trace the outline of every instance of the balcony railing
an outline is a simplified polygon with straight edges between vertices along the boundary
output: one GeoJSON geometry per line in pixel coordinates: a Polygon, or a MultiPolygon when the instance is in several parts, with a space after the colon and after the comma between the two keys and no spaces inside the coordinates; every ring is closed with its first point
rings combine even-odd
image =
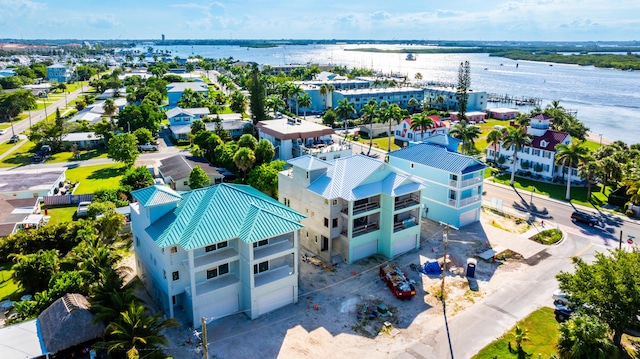
{"type": "Polygon", "coordinates": [[[272,269],[268,271],[253,275],[255,276],[254,281],[255,287],[261,286],[293,275],[293,269],[290,265],[285,265],[280,267],[272,269]]]}
{"type": "MultiPolygon", "coordinates": [[[[365,204],[354,205],[353,209],[353,213],[354,215],[370,211],[376,209],[380,208],[379,202],[375,201],[371,201],[373,202],[363,203],[365,204]]],[[[348,207],[342,209],[342,213],[348,214],[348,207]]]]}
{"type": "MultiPolygon", "coordinates": [[[[195,296],[203,295],[226,287],[234,284],[239,283],[239,279],[234,273],[230,273],[221,277],[207,280],[196,284],[196,292],[195,296]]],[[[184,289],[191,295],[190,291],[192,290],[189,286],[184,289]]]]}
{"type": "Polygon", "coordinates": [[[480,201],[481,197],[480,195],[476,195],[467,198],[461,199],[460,202],[459,207],[466,206],[466,205],[480,201]]]}
{"type": "Polygon", "coordinates": [[[394,233],[397,232],[413,227],[417,225],[417,218],[413,216],[411,216],[411,217],[401,221],[397,222],[394,223],[394,233]]]}
{"type": "Polygon", "coordinates": [[[483,178],[479,176],[478,176],[462,181],[461,186],[461,187],[465,187],[482,182],[483,178]]]}
{"type": "Polygon", "coordinates": [[[267,245],[254,248],[254,259],[260,259],[276,254],[289,250],[293,248],[293,242],[288,240],[283,240],[278,242],[267,245]]]}
{"type": "Polygon", "coordinates": [[[452,187],[457,187],[458,185],[458,181],[456,180],[450,180],[449,182],[449,186],[452,187]]]}
{"type": "MultiPolygon", "coordinates": [[[[352,233],[352,237],[354,237],[362,235],[379,230],[379,224],[378,222],[374,222],[366,225],[358,226],[359,227],[354,227],[352,233]]],[[[346,236],[347,236],[347,232],[343,230],[342,234],[346,236]]]]}
{"type": "MultiPolygon", "coordinates": [[[[214,263],[222,261],[229,262],[233,260],[238,254],[237,250],[232,247],[228,247],[219,249],[194,257],[194,264],[195,268],[204,266],[208,266],[214,263]]],[[[194,269],[189,267],[189,261],[184,259],[183,264],[186,268],[194,269]]]]}
{"type": "Polygon", "coordinates": [[[396,198],[395,202],[395,206],[394,209],[397,210],[405,208],[412,206],[417,205],[420,203],[420,199],[418,195],[412,194],[409,197],[404,199],[400,199],[396,198]]]}

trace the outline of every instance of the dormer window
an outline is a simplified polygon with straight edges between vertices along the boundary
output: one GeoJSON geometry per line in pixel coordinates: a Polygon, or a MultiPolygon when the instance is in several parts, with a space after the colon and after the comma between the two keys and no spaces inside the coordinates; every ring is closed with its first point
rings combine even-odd
{"type": "Polygon", "coordinates": [[[541,147],[546,148],[548,144],[548,142],[544,140],[541,140],[540,145],[541,147]]]}

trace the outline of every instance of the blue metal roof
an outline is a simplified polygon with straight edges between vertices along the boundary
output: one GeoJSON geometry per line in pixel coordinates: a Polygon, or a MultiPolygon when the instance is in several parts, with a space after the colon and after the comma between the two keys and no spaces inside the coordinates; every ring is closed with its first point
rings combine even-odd
{"type": "Polygon", "coordinates": [[[159,219],[146,229],[147,233],[154,239],[158,246],[163,247],[174,245],[179,245],[186,250],[204,247],[211,244],[236,238],[240,239],[246,242],[253,242],[294,231],[303,227],[299,222],[304,216],[253,188],[247,185],[221,184],[215,186],[199,189],[184,193],[176,208],[159,219]]]}
{"type": "Polygon", "coordinates": [[[390,158],[397,158],[416,163],[431,167],[455,174],[463,174],[478,171],[486,167],[486,165],[472,157],[448,150],[440,146],[426,143],[423,143],[412,146],[406,147],[388,154],[390,158]]]}
{"type": "Polygon", "coordinates": [[[328,162],[319,159],[310,155],[304,155],[306,156],[297,157],[287,162],[293,166],[298,167],[304,169],[308,171],[319,169],[327,168],[331,166],[328,162]]]}
{"type": "Polygon", "coordinates": [[[177,193],[173,190],[166,186],[156,185],[141,189],[131,192],[132,197],[136,199],[141,205],[146,207],[160,205],[178,201],[182,199],[181,195],[177,193]]]}
{"type": "Polygon", "coordinates": [[[336,159],[326,173],[321,176],[308,186],[308,189],[328,199],[341,198],[349,201],[364,198],[383,193],[391,196],[395,196],[424,188],[421,184],[384,162],[362,155],[358,154],[352,156],[336,159]]]}

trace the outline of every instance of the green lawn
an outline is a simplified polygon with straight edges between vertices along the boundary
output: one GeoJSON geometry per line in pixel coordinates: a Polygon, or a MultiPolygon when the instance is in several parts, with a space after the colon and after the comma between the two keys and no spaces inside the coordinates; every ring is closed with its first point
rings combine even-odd
{"type": "Polygon", "coordinates": [[[15,300],[19,300],[21,294],[20,289],[17,283],[13,281],[12,277],[13,271],[11,268],[13,263],[9,262],[0,263],[0,301],[7,299],[15,300]]]}
{"type": "Polygon", "coordinates": [[[0,167],[12,167],[28,165],[32,162],[32,157],[36,150],[36,144],[30,141],[25,141],[17,150],[13,152],[3,159],[0,163],[0,167]]]}
{"type": "MultiPolygon", "coordinates": [[[[556,343],[559,335],[558,324],[554,318],[553,309],[548,307],[543,307],[533,312],[517,324],[521,327],[527,330],[528,341],[523,342],[522,347],[525,353],[532,358],[538,358],[539,353],[545,359],[553,355],[557,355],[556,343]]],[[[518,358],[514,337],[515,327],[507,331],[504,335],[485,347],[477,354],[472,358],[477,359],[492,359],[497,357],[501,359],[514,358],[518,358]],[[511,341],[512,352],[509,352],[508,345],[511,341]]]]}
{"type": "Polygon", "coordinates": [[[70,205],[66,206],[59,206],[55,207],[43,206],[42,211],[47,213],[51,217],[48,224],[57,224],[67,222],[71,222],[75,213],[77,209],[77,205],[70,205]]]}
{"type": "Polygon", "coordinates": [[[102,189],[107,189],[118,188],[120,184],[120,180],[126,170],[126,166],[120,163],[114,163],[116,164],[111,164],[91,166],[81,166],[67,170],[66,175],[67,179],[74,182],[80,182],[74,193],[77,194],[88,194],[93,193],[97,190],[102,189]]]}
{"type": "Polygon", "coordinates": [[[0,155],[3,154],[15,146],[20,146],[20,142],[16,143],[11,143],[8,141],[5,142],[0,144],[0,155]]]}
{"type": "MultiPolygon", "coordinates": [[[[552,198],[560,200],[565,200],[566,194],[566,185],[547,183],[519,177],[515,177],[514,186],[518,189],[523,189],[529,191],[534,191],[539,194],[546,195],[552,198]]],[[[587,200],[587,187],[578,187],[572,186],[570,194],[572,203],[588,206],[595,205],[599,207],[607,203],[607,197],[612,191],[611,187],[606,187],[604,193],[601,193],[601,185],[592,186],[591,201],[587,200]]],[[[493,182],[500,183],[506,185],[510,185],[510,173],[505,173],[492,179],[493,182]]]]}
{"type": "Polygon", "coordinates": [[[79,152],[81,157],[75,159],[73,152],[69,151],[57,153],[50,157],[45,163],[54,163],[73,162],[94,159],[103,158],[107,158],[108,152],[104,149],[93,149],[91,150],[84,150],[79,152]]]}
{"type": "MultiPolygon", "coordinates": [[[[389,142],[389,137],[384,137],[380,138],[374,138],[373,141],[373,147],[384,151],[387,151],[389,142]]],[[[365,136],[366,137],[359,136],[358,140],[357,142],[368,146],[369,144],[369,139],[365,136]]],[[[391,151],[397,150],[401,148],[393,142],[391,144],[391,151]]]]}

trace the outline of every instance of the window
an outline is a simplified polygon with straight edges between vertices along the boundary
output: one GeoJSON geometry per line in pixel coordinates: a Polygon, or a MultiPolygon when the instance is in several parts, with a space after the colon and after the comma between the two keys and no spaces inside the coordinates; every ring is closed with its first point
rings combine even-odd
{"type": "Polygon", "coordinates": [[[329,239],[327,237],[323,236],[321,236],[321,251],[327,251],[329,248],[329,239]]]}
{"type": "Polygon", "coordinates": [[[332,221],[332,228],[337,228],[338,226],[338,218],[333,218],[332,221]]]}
{"type": "Polygon", "coordinates": [[[218,268],[215,268],[207,270],[207,279],[211,279],[217,277],[218,275],[218,268]]]}
{"type": "Polygon", "coordinates": [[[218,249],[224,248],[228,246],[228,242],[226,240],[225,242],[221,242],[216,244],[209,245],[205,247],[205,252],[210,252],[215,250],[218,249]]]}
{"type": "Polygon", "coordinates": [[[407,135],[409,139],[412,139],[413,135],[412,133],[408,133],[408,135],[407,135]]]}
{"type": "Polygon", "coordinates": [[[163,278],[166,279],[166,272],[167,271],[163,270],[163,278]]]}
{"type": "Polygon", "coordinates": [[[332,205],[338,205],[338,200],[337,199],[333,199],[332,201],[332,205]]]}
{"type": "Polygon", "coordinates": [[[410,165],[410,169],[411,167],[413,170],[414,166],[414,163],[411,163],[410,165]]]}
{"type": "Polygon", "coordinates": [[[253,243],[253,247],[256,248],[262,246],[268,245],[268,239],[266,239],[256,242],[253,243]]]}
{"type": "Polygon", "coordinates": [[[328,199],[325,199],[325,204],[328,205],[329,201],[328,199]]]}
{"type": "Polygon", "coordinates": [[[328,228],[329,226],[329,220],[328,218],[324,218],[324,226],[328,228]]]}
{"type": "Polygon", "coordinates": [[[136,237],[136,246],[138,247],[140,246],[140,242],[139,237],[136,236],[135,239],[136,237]]]}
{"type": "Polygon", "coordinates": [[[538,149],[534,149],[533,151],[533,155],[535,156],[539,156],[540,154],[540,150],[538,149]]]}
{"type": "Polygon", "coordinates": [[[188,181],[184,181],[183,184],[183,185],[187,186],[188,185],[188,181]]]}
{"type": "Polygon", "coordinates": [[[172,273],[172,277],[173,281],[175,281],[179,280],[179,271],[176,271],[172,273]]]}
{"type": "Polygon", "coordinates": [[[230,264],[226,263],[224,264],[223,264],[218,267],[218,271],[219,275],[223,275],[229,273],[229,265],[230,264]]]}
{"type": "Polygon", "coordinates": [[[172,254],[176,254],[178,252],[177,247],[178,246],[172,246],[170,249],[170,253],[172,254]]]}
{"type": "Polygon", "coordinates": [[[254,265],[254,274],[261,273],[267,271],[269,268],[269,262],[267,261],[254,265]]]}

